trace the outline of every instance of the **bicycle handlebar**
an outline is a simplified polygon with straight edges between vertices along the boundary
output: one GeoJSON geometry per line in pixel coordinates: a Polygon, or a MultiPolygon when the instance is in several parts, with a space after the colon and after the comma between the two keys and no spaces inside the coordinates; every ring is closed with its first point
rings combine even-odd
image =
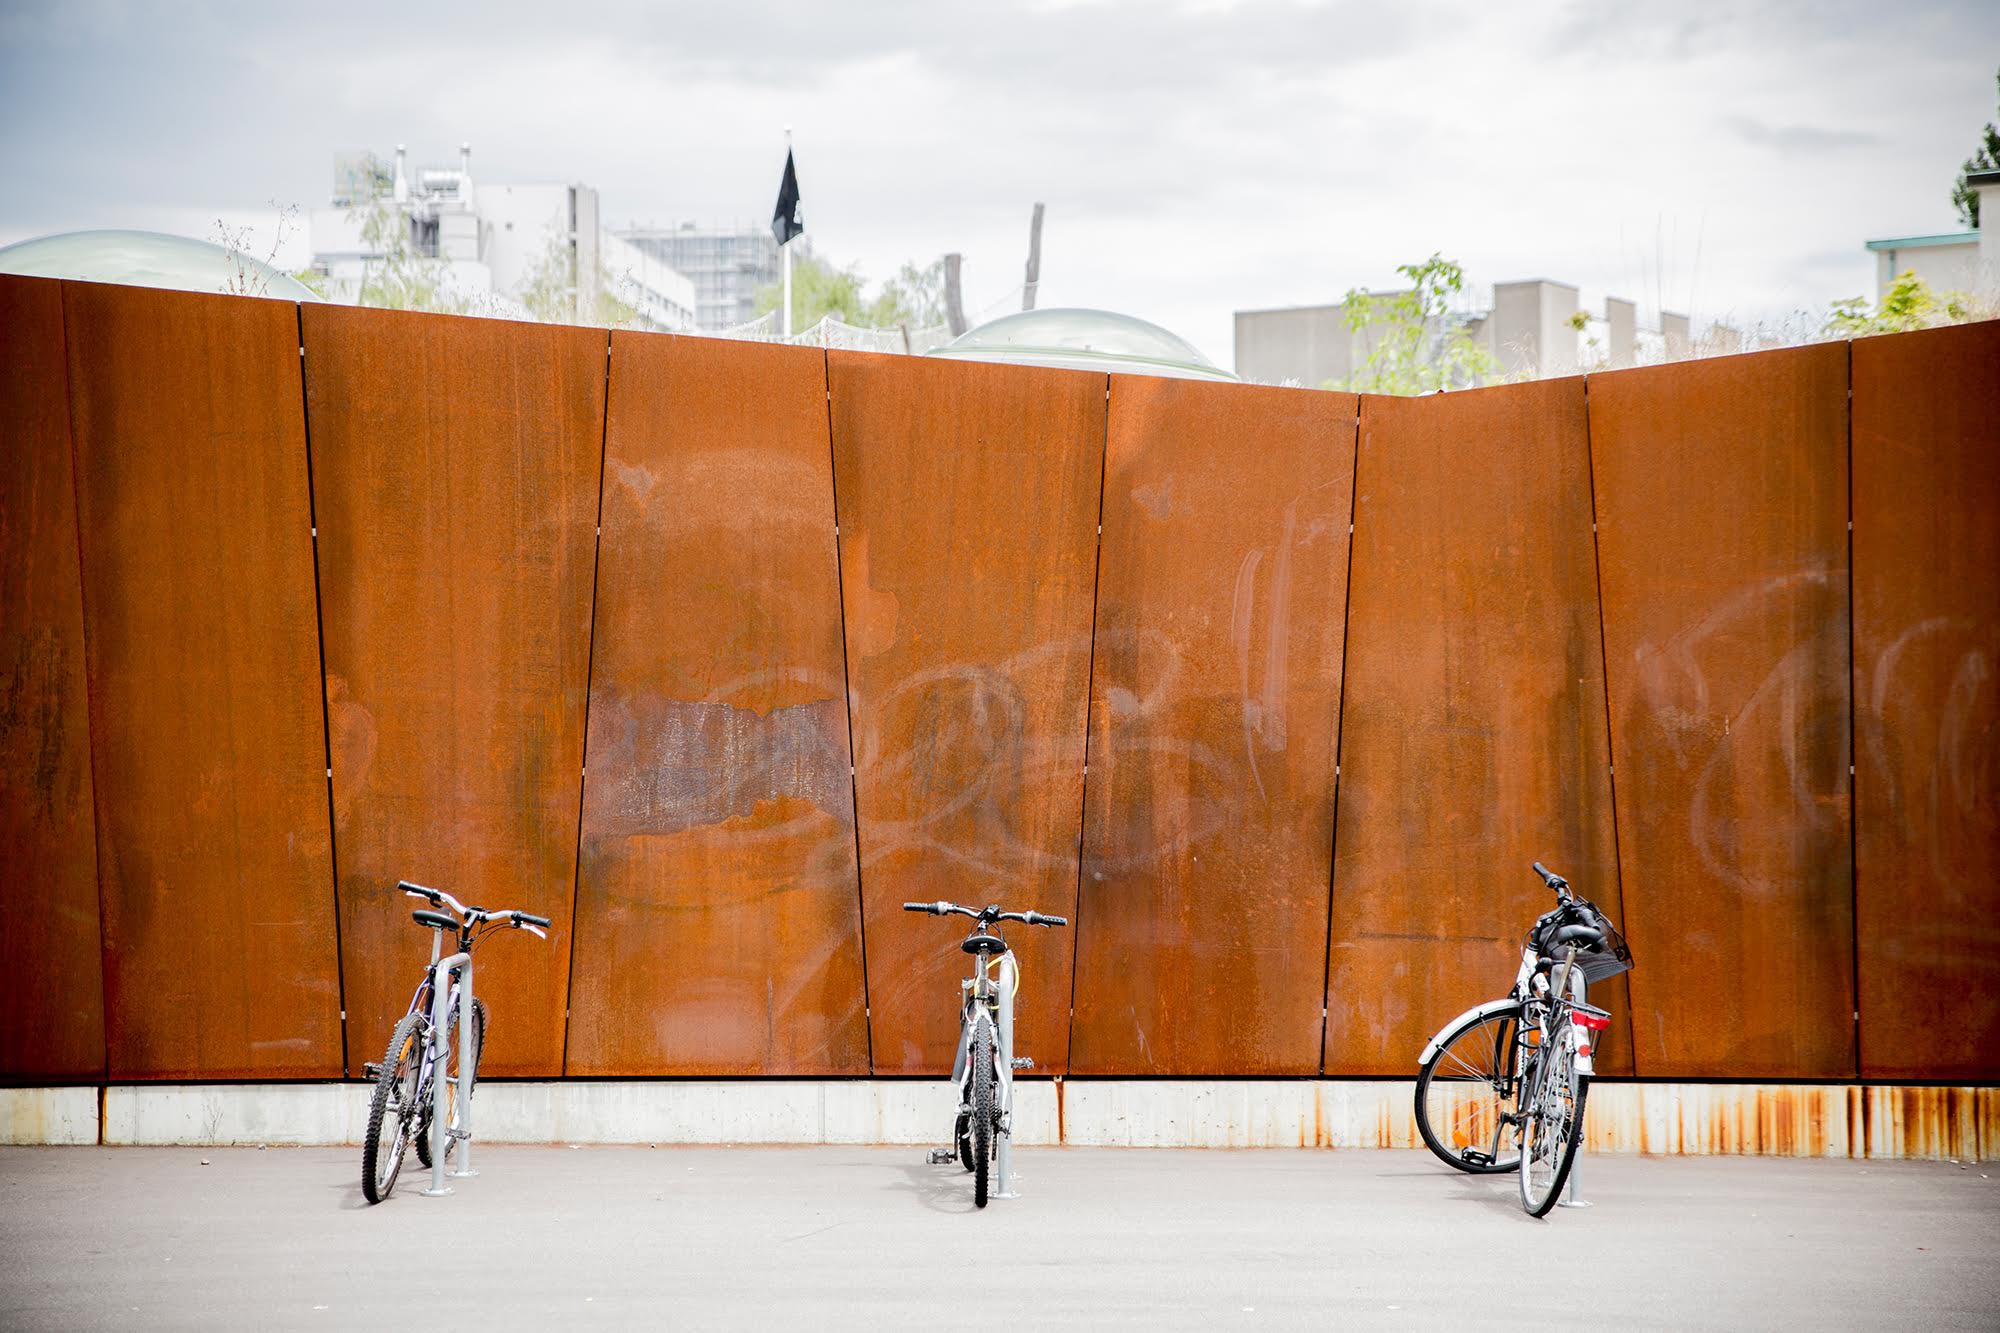
{"type": "Polygon", "coordinates": [[[906,902],[903,906],[904,910],[942,916],[960,914],[984,921],[1017,921],[1025,924],[1055,927],[1069,925],[1066,918],[1029,911],[1024,913],[998,911],[997,905],[983,909],[975,909],[940,900],[934,903],[906,902]]]}
{"type": "Polygon", "coordinates": [[[546,931],[551,925],[551,918],[513,909],[494,911],[478,907],[468,907],[448,893],[407,881],[399,881],[398,888],[408,895],[423,898],[438,906],[449,906],[461,919],[465,926],[470,927],[484,922],[503,923],[516,928],[525,929],[541,938],[547,939],[546,931]]]}
{"type": "Polygon", "coordinates": [[[1568,881],[1558,874],[1548,869],[1538,861],[1533,864],[1532,868],[1537,875],[1542,878],[1546,886],[1563,897],[1567,898],[1568,881]]]}

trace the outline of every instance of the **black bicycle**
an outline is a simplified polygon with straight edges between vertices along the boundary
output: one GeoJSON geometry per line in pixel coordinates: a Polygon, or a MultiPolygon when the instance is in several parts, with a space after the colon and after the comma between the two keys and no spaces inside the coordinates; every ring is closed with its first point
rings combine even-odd
{"type": "Polygon", "coordinates": [[[437,1035],[432,1015],[437,973],[446,930],[455,932],[458,952],[469,956],[478,942],[498,929],[525,929],[543,939],[550,919],[515,910],[495,911],[461,904],[450,894],[405,881],[397,888],[447,910],[414,910],[413,921],[434,931],[431,958],[404,1017],[398,1022],[381,1063],[367,1065],[365,1073],[374,1083],[362,1160],[362,1186],[368,1203],[378,1203],[394,1189],[407,1146],[414,1139],[421,1164],[432,1166],[433,1088],[442,1064],[447,1102],[445,1149],[467,1134],[459,1125],[461,1104],[471,1096],[488,1026],[486,1006],[472,996],[469,1064],[460,1056],[467,1043],[456,1042],[463,968],[448,968],[445,1031],[437,1035]]]}
{"type": "Polygon", "coordinates": [[[1632,953],[1613,924],[1593,903],[1572,893],[1566,880],[1537,862],[1533,868],[1559,899],[1556,908],[1537,919],[1526,938],[1515,983],[1508,996],[1472,1008],[1445,1025],[1423,1049],[1415,1093],[1415,1115],[1421,1135],[1432,1152],[1451,1167],[1471,1173],[1518,1171],[1523,1208],[1533,1217],[1544,1217],[1561,1192],[1581,1143],[1588,1078],[1594,1073],[1593,1035],[1609,1028],[1609,1012],[1585,1003],[1586,986],[1632,968],[1632,953]]]}
{"type": "Polygon", "coordinates": [[[951,1077],[961,1096],[952,1134],[955,1146],[932,1153],[933,1162],[957,1161],[974,1175],[974,1203],[983,1209],[988,1203],[991,1166],[1001,1135],[1011,1134],[1013,1068],[1029,1063],[1012,1057],[1012,999],[1019,986],[1019,972],[1006,941],[991,929],[1003,920],[1048,927],[1067,926],[1066,918],[1030,912],[1004,912],[996,905],[976,909],[941,901],[933,903],[904,903],[904,910],[939,915],[963,915],[974,919],[974,927],[959,947],[974,959],[971,978],[962,982],[961,1029],[951,1077]]]}

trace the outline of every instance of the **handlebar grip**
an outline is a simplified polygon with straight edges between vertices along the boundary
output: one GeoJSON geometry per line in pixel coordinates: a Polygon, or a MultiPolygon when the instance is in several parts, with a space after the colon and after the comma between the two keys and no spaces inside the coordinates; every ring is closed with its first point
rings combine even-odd
{"type": "Polygon", "coordinates": [[[933,913],[935,905],[930,903],[906,902],[903,906],[903,910],[912,912],[933,913]]]}
{"type": "Polygon", "coordinates": [[[399,881],[398,886],[399,890],[409,895],[422,897],[434,903],[438,902],[441,896],[439,891],[408,881],[399,881]]]}
{"type": "Polygon", "coordinates": [[[1048,926],[1065,926],[1069,924],[1066,918],[1060,916],[1044,915],[1039,918],[1037,924],[1048,926]]]}
{"type": "Polygon", "coordinates": [[[1533,863],[1532,870],[1546,882],[1552,878],[1552,873],[1541,863],[1538,861],[1533,863]]]}
{"type": "Polygon", "coordinates": [[[515,917],[517,923],[547,928],[552,924],[550,918],[517,911],[515,917]]]}

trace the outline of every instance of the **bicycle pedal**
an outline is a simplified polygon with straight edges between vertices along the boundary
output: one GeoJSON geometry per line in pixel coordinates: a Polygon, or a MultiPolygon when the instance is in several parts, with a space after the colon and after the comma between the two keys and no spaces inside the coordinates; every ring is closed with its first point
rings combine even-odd
{"type": "Polygon", "coordinates": [[[1495,1159],[1492,1155],[1475,1149],[1466,1149],[1461,1152],[1461,1159],[1471,1165],[1484,1167],[1492,1165],[1495,1159]]]}
{"type": "Polygon", "coordinates": [[[369,1062],[364,1065],[364,1078],[370,1080],[378,1079],[381,1073],[381,1065],[377,1062],[369,1062]]]}
{"type": "Polygon", "coordinates": [[[934,1165],[954,1164],[957,1160],[957,1153],[955,1149],[931,1149],[927,1154],[927,1164],[934,1165]]]}
{"type": "Polygon", "coordinates": [[[1034,1060],[1030,1057],[1014,1057],[1011,1061],[1011,1067],[1015,1069],[1031,1069],[1034,1065],[1034,1060]]]}
{"type": "Polygon", "coordinates": [[[448,1127],[447,1132],[448,1137],[455,1140],[469,1140],[472,1136],[471,1131],[462,1128],[448,1127]]]}

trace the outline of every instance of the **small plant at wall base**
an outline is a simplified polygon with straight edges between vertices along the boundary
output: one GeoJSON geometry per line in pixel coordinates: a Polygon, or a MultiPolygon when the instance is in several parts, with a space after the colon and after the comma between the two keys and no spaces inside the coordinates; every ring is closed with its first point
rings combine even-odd
{"type": "Polygon", "coordinates": [[[1409,290],[1379,295],[1354,287],[1344,297],[1348,327],[1371,343],[1363,366],[1346,380],[1325,386],[1351,391],[1407,396],[1492,383],[1502,375],[1492,351],[1474,339],[1450,307],[1450,300],[1464,289],[1461,265],[1435,254],[1419,264],[1398,266],[1398,271],[1412,282],[1409,290]]]}

